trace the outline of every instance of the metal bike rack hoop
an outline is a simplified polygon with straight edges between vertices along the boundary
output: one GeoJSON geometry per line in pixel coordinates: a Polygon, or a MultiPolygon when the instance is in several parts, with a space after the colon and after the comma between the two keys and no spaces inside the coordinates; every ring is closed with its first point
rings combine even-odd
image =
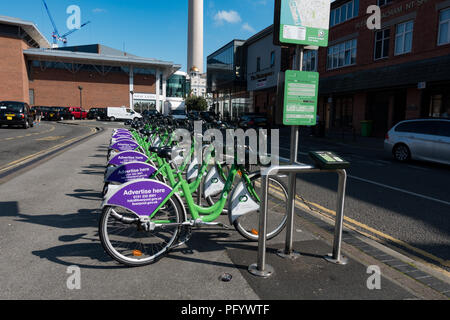
{"type": "MultiPolygon", "coordinates": [[[[339,177],[337,212],[333,249],[333,253],[324,257],[329,262],[342,265],[347,264],[347,259],[341,255],[342,231],[343,226],[344,210],[347,176],[346,170],[341,169],[333,170],[322,170],[315,166],[298,163],[292,165],[274,166],[262,170],[262,185],[261,206],[259,224],[259,229],[258,252],[257,263],[250,265],[248,269],[250,273],[256,276],[267,278],[273,274],[274,270],[271,266],[266,264],[267,216],[268,190],[269,177],[279,173],[286,174],[291,173],[295,174],[302,173],[337,173],[339,177]]],[[[296,184],[294,183],[288,187],[295,188],[288,193],[294,195],[290,200],[288,207],[288,223],[285,250],[283,256],[292,258],[295,254],[292,249],[293,221],[295,209],[295,191],[296,184]]]]}

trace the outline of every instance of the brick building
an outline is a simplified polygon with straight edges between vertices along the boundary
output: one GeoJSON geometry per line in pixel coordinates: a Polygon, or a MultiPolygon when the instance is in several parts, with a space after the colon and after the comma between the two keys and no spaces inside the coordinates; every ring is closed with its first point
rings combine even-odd
{"type": "Polygon", "coordinates": [[[319,115],[329,130],[344,130],[360,132],[362,120],[373,121],[373,135],[381,137],[397,122],[406,119],[425,117],[438,117],[444,114],[450,106],[450,1],[434,0],[338,0],[332,3],[329,44],[328,48],[319,48],[317,69],[321,77],[320,86],[319,115]],[[367,21],[370,15],[365,10],[371,5],[379,5],[381,9],[381,30],[370,30],[367,26],[367,21]]]}
{"type": "Polygon", "coordinates": [[[0,17],[0,100],[14,100],[27,102],[32,105],[51,106],[81,106],[86,109],[93,107],[111,107],[143,105],[154,106],[161,111],[166,99],[166,87],[167,79],[181,67],[172,63],[153,59],[139,57],[98,44],[50,49],[50,44],[33,23],[14,18],[0,17]]]}
{"type": "MultiPolygon", "coordinates": [[[[318,108],[319,118],[330,133],[334,131],[361,134],[361,121],[371,121],[373,126],[372,136],[382,137],[396,123],[402,120],[423,117],[438,117],[444,115],[450,107],[450,0],[336,0],[331,5],[329,47],[317,50],[305,50],[303,65],[303,71],[318,71],[320,75],[319,104],[318,108]],[[381,30],[370,30],[367,26],[368,15],[367,8],[372,5],[378,5],[381,10],[381,30]]],[[[273,27],[271,26],[240,43],[244,63],[239,66],[241,70],[245,70],[247,86],[240,90],[247,90],[252,98],[248,109],[260,112],[267,112],[269,118],[273,118],[276,92],[276,81],[279,72],[292,68],[295,49],[282,50],[272,45],[273,27]]],[[[208,78],[215,75],[215,64],[208,64],[208,78]]],[[[215,88],[209,85],[209,89],[214,93],[215,88]]],[[[227,47],[223,47],[216,52],[222,52],[227,47]]]]}

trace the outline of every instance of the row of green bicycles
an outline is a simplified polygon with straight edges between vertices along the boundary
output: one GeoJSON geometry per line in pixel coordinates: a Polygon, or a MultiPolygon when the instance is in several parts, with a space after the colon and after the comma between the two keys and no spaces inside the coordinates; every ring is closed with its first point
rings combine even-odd
{"type": "MultiPolygon", "coordinates": [[[[249,164],[240,164],[235,153],[234,160],[225,162],[214,159],[217,152],[213,144],[195,144],[202,139],[193,139],[190,146],[181,146],[175,139],[175,131],[181,127],[192,130],[192,124],[187,121],[181,123],[165,118],[151,118],[145,123],[140,123],[129,128],[117,129],[113,131],[109,145],[104,180],[102,213],[99,224],[99,236],[105,251],[115,260],[124,265],[135,267],[148,265],[157,261],[172,250],[186,243],[191,238],[193,229],[208,226],[213,226],[230,229],[234,229],[248,241],[258,241],[259,210],[262,181],[260,170],[251,171],[249,164]],[[201,158],[195,156],[195,150],[201,150],[201,158]]],[[[267,234],[267,239],[272,239],[282,232],[286,224],[287,189],[280,177],[274,177],[269,180],[267,234]]]]}

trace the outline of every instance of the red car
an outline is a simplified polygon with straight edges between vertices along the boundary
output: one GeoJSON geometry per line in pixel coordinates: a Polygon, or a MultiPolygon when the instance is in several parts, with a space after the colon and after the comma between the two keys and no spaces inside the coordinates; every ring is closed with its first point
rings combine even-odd
{"type": "Polygon", "coordinates": [[[75,118],[75,119],[79,119],[82,120],[87,119],[88,113],[84,110],[79,107],[71,107],[70,106],[69,111],[75,118]]]}

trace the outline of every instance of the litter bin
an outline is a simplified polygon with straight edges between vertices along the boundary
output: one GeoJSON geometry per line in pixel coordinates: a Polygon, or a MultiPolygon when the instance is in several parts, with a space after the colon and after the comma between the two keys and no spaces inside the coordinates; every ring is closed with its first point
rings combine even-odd
{"type": "Polygon", "coordinates": [[[373,122],[371,121],[362,121],[361,124],[361,135],[364,137],[370,137],[372,134],[373,122]]]}

